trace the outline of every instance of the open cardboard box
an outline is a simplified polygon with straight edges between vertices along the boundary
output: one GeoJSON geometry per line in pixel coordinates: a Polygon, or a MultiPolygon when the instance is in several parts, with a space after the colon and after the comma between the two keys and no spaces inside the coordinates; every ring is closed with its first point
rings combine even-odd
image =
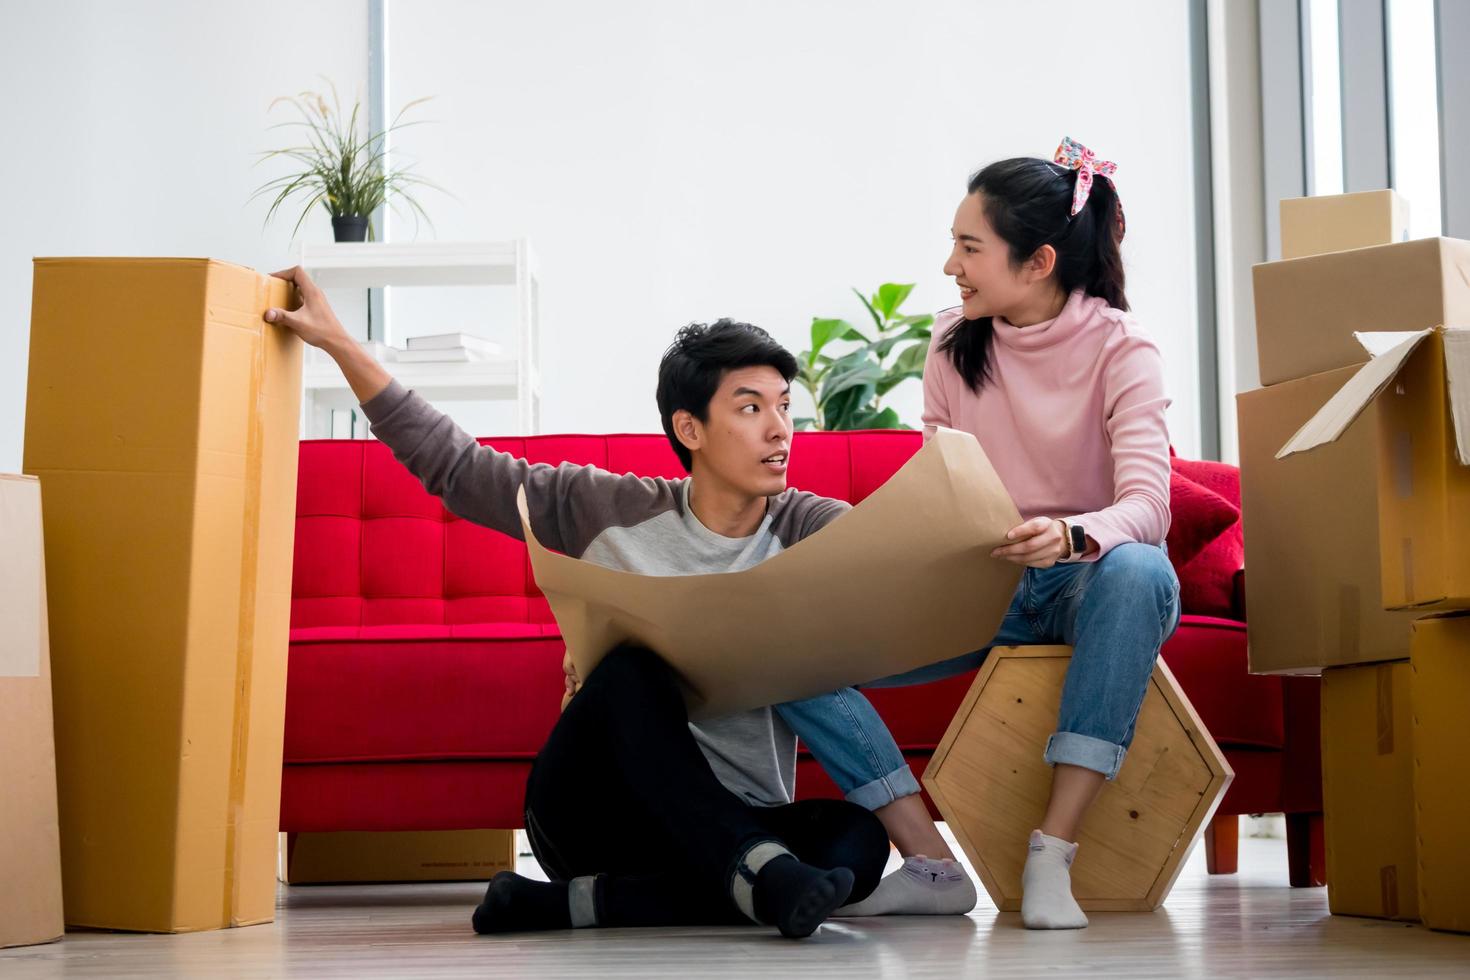
{"type": "Polygon", "coordinates": [[[1283,443],[1356,373],[1352,367],[1248,391],[1237,396],[1242,522],[1250,569],[1245,577],[1249,666],[1250,672],[1317,674],[1325,668],[1408,659],[1409,627],[1417,613],[1383,609],[1378,521],[1377,450],[1377,409],[1372,405],[1331,444],[1285,459],[1274,458],[1283,443]],[[1352,528],[1354,533],[1324,533],[1331,528],[1352,528]]]}
{"type": "MultiPolygon", "coordinates": [[[[1382,593],[1385,608],[1432,610],[1470,607],[1470,426],[1470,329],[1441,326],[1407,333],[1360,333],[1356,336],[1371,358],[1277,453],[1278,460],[1336,441],[1366,408],[1377,401],[1379,524],[1382,593]]],[[[1321,534],[1352,534],[1355,528],[1322,527],[1321,534]]]]}

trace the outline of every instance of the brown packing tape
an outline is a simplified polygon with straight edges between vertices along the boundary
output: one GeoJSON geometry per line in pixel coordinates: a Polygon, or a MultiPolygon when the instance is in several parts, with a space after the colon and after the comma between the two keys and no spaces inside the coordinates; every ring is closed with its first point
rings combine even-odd
{"type": "MultiPolygon", "coordinates": [[[[250,712],[256,639],[256,585],[258,576],[265,407],[264,381],[267,338],[261,336],[255,340],[249,389],[256,394],[256,403],[249,414],[245,468],[245,494],[242,527],[240,590],[235,671],[236,700],[232,742],[222,920],[239,926],[242,905],[240,869],[246,864],[242,827],[245,820],[246,776],[249,762],[250,712]]],[[[268,280],[256,281],[255,307],[263,310],[270,305],[268,280]]]]}
{"type": "Polygon", "coordinates": [[[1395,750],[1393,692],[1393,665],[1385,664],[1376,668],[1376,686],[1377,690],[1376,707],[1377,733],[1376,745],[1378,755],[1391,755],[1395,750]]]}
{"type": "Polygon", "coordinates": [[[1416,604],[1414,549],[1412,537],[1407,536],[1402,539],[1401,546],[1401,559],[1403,572],[1404,594],[1404,605],[1409,606],[1416,604]]]}
{"type": "Polygon", "coordinates": [[[1380,889],[1383,915],[1387,918],[1397,918],[1399,914],[1399,903],[1398,899],[1399,891],[1397,869],[1396,865],[1388,865],[1380,869],[1380,889]]]}
{"type": "Polygon", "coordinates": [[[279,818],[280,766],[289,626],[289,588],[294,522],[295,480],[298,453],[295,436],[299,417],[301,343],[288,330],[264,324],[260,316],[267,307],[290,305],[292,287],[281,280],[261,277],[243,284],[227,314],[232,325],[247,324],[254,347],[255,398],[247,440],[251,491],[245,506],[249,523],[255,526],[248,566],[242,570],[242,593],[252,597],[250,610],[242,609],[242,652],[246,658],[245,695],[237,703],[237,725],[241,749],[237,771],[244,775],[232,785],[234,881],[231,925],[242,926],[273,920],[275,904],[275,860],[279,818]]]}
{"type": "MultiPolygon", "coordinates": [[[[1406,430],[1395,434],[1392,454],[1393,482],[1398,499],[1410,499],[1414,492],[1414,475],[1412,433],[1406,430]]],[[[1402,383],[1398,387],[1398,393],[1403,394],[1402,383]]]]}

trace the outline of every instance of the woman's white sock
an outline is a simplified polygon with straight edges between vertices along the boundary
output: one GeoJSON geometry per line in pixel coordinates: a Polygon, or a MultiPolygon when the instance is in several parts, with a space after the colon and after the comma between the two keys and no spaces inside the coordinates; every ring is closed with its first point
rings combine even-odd
{"type": "Polygon", "coordinates": [[[882,879],[872,894],[862,901],[838,909],[833,916],[913,915],[933,915],[966,914],[976,906],[977,894],[974,883],[958,862],[950,859],[931,859],[922,855],[906,858],[902,867],[882,879]]]}
{"type": "Polygon", "coordinates": [[[1071,894],[1070,869],[1078,845],[1034,830],[1029,839],[1029,851],[1023,872],[1022,920],[1025,927],[1031,929],[1073,929],[1086,927],[1089,921],[1071,894]]]}

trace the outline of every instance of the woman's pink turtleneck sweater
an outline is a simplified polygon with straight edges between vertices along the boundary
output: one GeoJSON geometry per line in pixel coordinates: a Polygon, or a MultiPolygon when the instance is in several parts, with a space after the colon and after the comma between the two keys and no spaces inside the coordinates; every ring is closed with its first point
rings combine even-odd
{"type": "Polygon", "coordinates": [[[1095,560],[1123,542],[1162,543],[1169,528],[1170,466],[1162,360],[1156,345],[1129,315],[1079,291],[1073,291],[1057,318],[1021,328],[995,317],[989,379],[977,394],[969,389],[940,345],[944,335],[964,321],[959,308],[938,314],[924,374],[924,421],[926,439],[937,425],[969,432],[978,439],[1025,520],[1040,516],[1075,519],[1100,548],[1083,560],[1095,560]]]}

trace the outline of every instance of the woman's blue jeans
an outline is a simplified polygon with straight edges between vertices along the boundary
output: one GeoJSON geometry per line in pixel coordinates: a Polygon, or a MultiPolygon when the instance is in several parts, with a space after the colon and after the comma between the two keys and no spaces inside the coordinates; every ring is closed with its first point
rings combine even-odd
{"type": "MultiPolygon", "coordinates": [[[[1179,583],[1163,547],[1128,542],[1114,548],[1096,562],[1059,564],[1047,569],[1026,568],[995,638],[984,649],[861,686],[886,687],[919,684],[965,672],[979,666],[993,646],[1068,644],[1074,651],[1065,679],[1056,731],[1049,739],[1043,756],[1050,765],[1061,763],[1092,769],[1112,780],[1122,764],[1159,650],[1179,622],[1179,583]]],[[[849,799],[873,811],[921,788],[889,731],[866,697],[851,687],[775,708],[849,799]]],[[[922,624],[916,624],[916,640],[922,641],[922,624]]]]}

